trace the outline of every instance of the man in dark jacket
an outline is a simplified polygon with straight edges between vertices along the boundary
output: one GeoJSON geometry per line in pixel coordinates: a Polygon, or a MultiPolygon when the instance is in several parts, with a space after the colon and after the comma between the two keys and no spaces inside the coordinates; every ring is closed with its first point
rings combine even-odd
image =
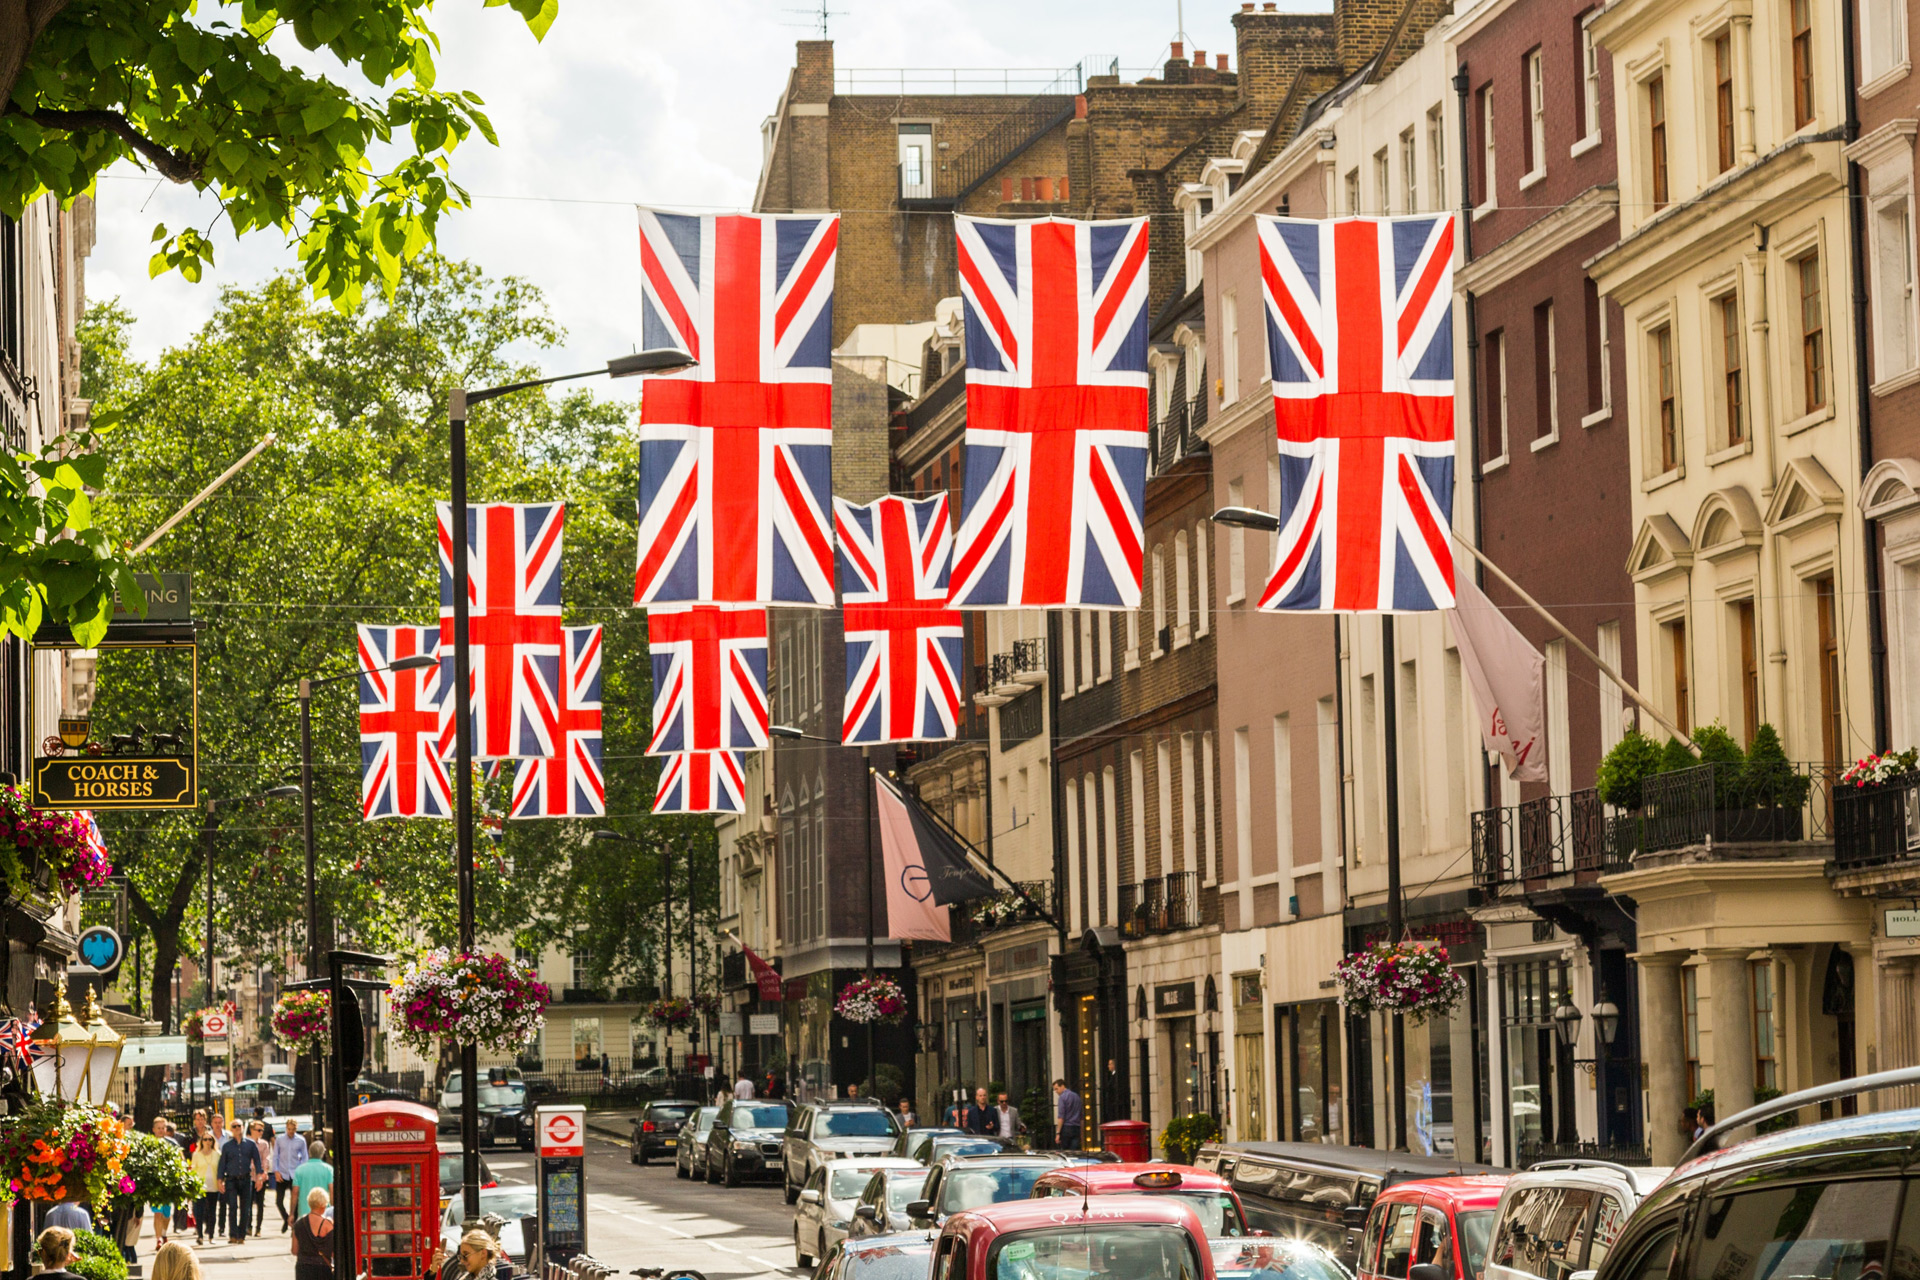
{"type": "Polygon", "coordinates": [[[220,1151],[217,1173],[220,1179],[220,1190],[228,1204],[232,1243],[238,1244],[244,1241],[251,1218],[254,1175],[265,1172],[258,1144],[245,1138],[240,1122],[236,1120],[231,1127],[230,1140],[220,1151]]]}
{"type": "Polygon", "coordinates": [[[995,1135],[998,1130],[998,1115],[989,1104],[987,1091],[983,1086],[975,1089],[973,1103],[966,1108],[961,1126],[967,1133],[986,1136],[995,1135]]]}

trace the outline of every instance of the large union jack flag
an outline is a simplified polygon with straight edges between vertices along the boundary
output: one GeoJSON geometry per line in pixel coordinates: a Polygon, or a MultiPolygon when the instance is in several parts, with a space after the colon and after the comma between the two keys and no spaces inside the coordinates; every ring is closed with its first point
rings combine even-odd
{"type": "Polygon", "coordinates": [[[889,495],[863,507],[835,498],[848,684],[843,707],[843,741],[849,744],[954,738],[961,703],[962,615],[946,604],[952,545],[945,494],[917,501],[889,495]]]}
{"type": "Polygon", "coordinates": [[[534,729],[548,750],[544,758],[520,760],[513,783],[511,816],[517,818],[551,818],[605,816],[605,783],[602,752],[602,627],[564,627],[563,660],[531,655],[523,660],[535,718],[534,729]]]}
{"type": "Polygon", "coordinates": [[[647,613],[654,690],[653,733],[646,753],[658,755],[692,751],[735,751],[768,747],[768,611],[762,607],[733,605],[654,606],[647,613]]]}
{"type": "Polygon", "coordinates": [[[683,216],[641,210],[642,332],[647,347],[685,350],[699,363],[674,375],[647,380],[642,396],[638,558],[634,602],[774,602],[829,606],[833,603],[831,513],[831,336],[838,216],[683,216]]]}
{"type": "Polygon", "coordinates": [[[436,667],[396,671],[383,669],[398,659],[437,652],[441,635],[438,626],[361,626],[357,628],[358,639],[363,820],[421,817],[448,819],[454,814],[447,773],[438,752],[441,718],[441,669],[436,667]]]}
{"type": "MultiPolygon", "coordinates": [[[[550,754],[537,728],[537,707],[525,674],[527,659],[542,658],[558,663],[561,647],[561,600],[564,505],[487,504],[468,507],[468,570],[470,703],[473,757],[478,760],[537,758],[550,754]]],[[[452,509],[450,503],[437,503],[441,615],[441,687],[443,691],[440,751],[445,759],[454,756],[454,628],[452,586],[452,509]]]]}
{"type": "Polygon", "coordinates": [[[957,535],[950,599],[959,608],[1054,606],[1132,608],[1140,602],[1142,530],[1148,430],[1147,351],[1148,219],[1082,222],[1050,218],[1020,222],[956,217],[967,361],[967,418],[963,505],[957,535]]]}
{"type": "Polygon", "coordinates": [[[1280,533],[1272,574],[1257,604],[1262,610],[1421,611],[1453,607],[1453,557],[1449,541],[1455,449],[1452,326],[1453,217],[1443,215],[1318,221],[1257,217],[1281,478],[1280,533]]]}
{"type": "Polygon", "coordinates": [[[707,752],[693,751],[662,757],[662,767],[652,811],[656,814],[745,813],[744,761],[739,753],[723,751],[707,752]]]}

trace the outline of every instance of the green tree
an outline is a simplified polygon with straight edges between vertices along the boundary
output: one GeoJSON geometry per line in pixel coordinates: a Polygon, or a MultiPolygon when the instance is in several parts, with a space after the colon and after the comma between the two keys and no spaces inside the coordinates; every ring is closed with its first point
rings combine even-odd
{"type": "MultiPolygon", "coordinates": [[[[428,21],[432,0],[258,0],[210,9],[191,0],[0,0],[0,211],[16,217],[28,202],[49,191],[64,203],[91,189],[100,171],[125,158],[172,182],[214,194],[236,235],[274,227],[294,241],[306,281],[317,295],[350,304],[371,281],[392,292],[403,264],[432,246],[442,212],[466,205],[466,193],[449,178],[449,154],[474,131],[495,142],[479,96],[436,87],[437,37],[428,21]],[[365,82],[358,94],[279,55],[272,42],[285,32],[309,52],[325,52],[365,82]]],[[[176,269],[195,281],[214,253],[204,230],[157,226],[152,272],[176,269]]],[[[539,39],[556,16],[558,0],[484,0],[487,8],[510,4],[539,39]]]]}

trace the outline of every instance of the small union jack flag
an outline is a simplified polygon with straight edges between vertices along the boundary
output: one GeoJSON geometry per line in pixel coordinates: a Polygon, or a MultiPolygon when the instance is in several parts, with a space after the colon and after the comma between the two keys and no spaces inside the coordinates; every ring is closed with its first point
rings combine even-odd
{"type": "Polygon", "coordinates": [[[422,817],[446,819],[454,815],[446,771],[438,752],[441,724],[441,669],[437,667],[396,671],[385,669],[392,661],[437,651],[441,634],[438,626],[361,626],[357,628],[358,639],[363,820],[422,817]]]}
{"type": "MultiPolygon", "coordinates": [[[[538,657],[558,661],[561,644],[561,599],[564,506],[557,504],[490,504],[468,506],[468,623],[472,754],[476,760],[537,758],[547,753],[534,728],[533,699],[524,677],[524,659],[538,657]]],[[[446,759],[454,755],[454,671],[451,503],[437,503],[441,602],[441,687],[448,695],[442,702],[441,751],[446,759]]]]}
{"type": "Polygon", "coordinates": [[[1257,216],[1281,477],[1280,532],[1274,567],[1257,607],[1271,611],[1426,611],[1454,606],[1454,558],[1449,540],[1454,476],[1454,377],[1451,312],[1454,227],[1452,215],[1310,221],[1257,216]]]}
{"type": "Polygon", "coordinates": [[[646,754],[660,755],[691,751],[733,751],[766,748],[769,744],[767,611],[764,607],[725,605],[655,605],[647,613],[654,688],[653,733],[646,754]]]}
{"type": "Polygon", "coordinates": [[[549,752],[545,758],[520,760],[513,785],[512,818],[605,816],[605,784],[602,753],[602,627],[564,627],[564,672],[558,660],[528,656],[526,675],[537,717],[534,729],[549,752]]]}
{"type": "Polygon", "coordinates": [[[692,355],[698,364],[673,375],[647,379],[642,395],[638,557],[634,601],[832,605],[831,475],[832,309],[838,218],[833,215],[693,217],[641,210],[641,327],[647,348],[674,348],[692,355]]]}
{"type": "Polygon", "coordinates": [[[952,545],[945,494],[918,501],[888,495],[865,507],[835,499],[846,652],[847,685],[843,709],[843,741],[849,744],[954,738],[961,704],[962,615],[946,604],[952,545]]]}
{"type": "Polygon", "coordinates": [[[1140,600],[1148,419],[1147,363],[1148,221],[997,220],[955,217],[966,341],[967,413],[963,508],[956,537],[950,601],[959,608],[1030,607],[1134,608],[1140,600]]]}
{"type": "Polygon", "coordinates": [[[695,751],[677,753],[663,757],[660,777],[652,810],[654,814],[744,813],[744,762],[740,753],[723,751],[704,752],[695,751]]]}

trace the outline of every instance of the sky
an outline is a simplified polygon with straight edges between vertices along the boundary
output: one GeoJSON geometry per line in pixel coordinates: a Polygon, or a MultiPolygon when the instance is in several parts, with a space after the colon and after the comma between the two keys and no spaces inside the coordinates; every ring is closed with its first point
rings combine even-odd
{"type": "MultiPolygon", "coordinates": [[[[483,9],[473,0],[441,0],[432,15],[443,42],[437,87],[477,91],[500,138],[496,148],[473,136],[453,152],[453,177],[473,196],[472,208],[442,218],[440,251],[537,284],[567,337],[562,349],[537,355],[551,373],[592,367],[636,345],[639,278],[636,203],[700,212],[746,208],[752,199],[760,163],[760,127],[784,88],[797,40],[815,38],[818,18],[799,0],[560,0],[559,17],[541,42],[506,8],[483,9]]],[[[837,68],[1060,68],[1119,60],[1124,69],[1157,67],[1184,21],[1190,49],[1232,52],[1231,0],[990,0],[828,0],[837,68]]],[[[98,239],[86,272],[89,299],[119,298],[136,317],[135,354],[146,359],[188,340],[213,312],[222,285],[251,285],[296,263],[293,251],[275,232],[256,233],[237,241],[215,226],[216,266],[194,285],[174,273],[148,279],[154,224],[211,226],[216,222],[216,203],[121,163],[98,183],[98,239]]]]}

